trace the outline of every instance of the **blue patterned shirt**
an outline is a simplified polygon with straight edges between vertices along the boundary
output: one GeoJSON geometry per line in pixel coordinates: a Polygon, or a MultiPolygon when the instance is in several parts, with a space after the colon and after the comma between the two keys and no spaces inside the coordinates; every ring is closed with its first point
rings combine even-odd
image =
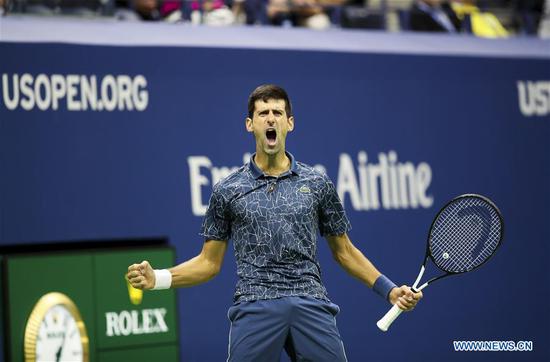
{"type": "Polygon", "coordinates": [[[349,231],[350,225],[333,183],[326,175],[305,164],[296,161],[291,154],[287,154],[291,161],[290,170],[278,177],[266,175],[256,166],[253,155],[250,162],[231,174],[215,185],[202,226],[201,233],[207,240],[233,240],[238,279],[234,301],[246,301],[278,298],[288,296],[309,296],[320,299],[328,300],[326,290],[322,283],[320,267],[316,254],[317,231],[322,235],[340,235],[349,231]]]}

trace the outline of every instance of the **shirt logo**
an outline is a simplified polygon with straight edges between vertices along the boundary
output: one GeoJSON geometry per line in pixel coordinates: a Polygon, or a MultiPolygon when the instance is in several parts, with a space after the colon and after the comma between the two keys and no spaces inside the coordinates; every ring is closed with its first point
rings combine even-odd
{"type": "Polygon", "coordinates": [[[302,185],[298,191],[302,193],[309,193],[311,192],[310,188],[304,185],[303,186],[302,185]]]}

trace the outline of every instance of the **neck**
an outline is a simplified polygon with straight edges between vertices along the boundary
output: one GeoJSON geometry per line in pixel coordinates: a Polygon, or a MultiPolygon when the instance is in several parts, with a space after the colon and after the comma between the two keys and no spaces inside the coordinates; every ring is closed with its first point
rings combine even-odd
{"type": "Polygon", "coordinates": [[[277,176],[289,170],[290,168],[290,159],[286,155],[284,150],[273,155],[269,155],[261,152],[257,152],[255,156],[254,161],[256,164],[265,174],[273,176],[277,176]]]}

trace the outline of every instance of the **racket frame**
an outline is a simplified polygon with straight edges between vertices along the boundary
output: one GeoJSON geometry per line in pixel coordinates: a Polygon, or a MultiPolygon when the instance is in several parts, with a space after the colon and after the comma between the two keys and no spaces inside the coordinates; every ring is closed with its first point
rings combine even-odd
{"type": "MultiPolygon", "coordinates": [[[[504,221],[499,208],[487,197],[477,194],[464,194],[453,198],[442,207],[440,209],[434,218],[431,224],[428,235],[425,254],[419,273],[414,283],[411,288],[412,291],[416,293],[422,290],[435,281],[450,276],[457,275],[472,271],[478,268],[492,258],[502,243],[504,236],[504,221]],[[472,198],[470,197],[478,198],[488,203],[495,211],[499,218],[501,227],[499,240],[494,250],[491,255],[478,265],[470,269],[462,271],[454,272],[444,270],[438,266],[430,250],[430,239],[434,226],[440,215],[451,203],[463,198],[472,198]],[[418,287],[418,285],[426,269],[426,265],[429,258],[432,262],[439,270],[445,273],[434,277],[433,277],[418,287]]],[[[397,305],[393,305],[392,307],[377,323],[378,328],[385,332],[393,322],[403,311],[397,305]]]]}
{"type": "Polygon", "coordinates": [[[475,270],[484,264],[493,257],[502,243],[504,236],[504,221],[499,208],[488,198],[482,195],[476,194],[464,194],[456,197],[449,201],[438,211],[431,224],[428,235],[424,260],[417,278],[412,287],[413,291],[417,292],[423,289],[435,281],[443,278],[449,276],[461,274],[475,270]],[[449,205],[460,199],[467,198],[473,198],[471,197],[481,199],[492,207],[495,211],[500,221],[501,230],[500,231],[500,237],[495,249],[491,254],[491,255],[478,265],[470,269],[456,272],[448,271],[440,268],[435,261],[430,248],[430,239],[434,226],[440,215],[449,205]],[[444,272],[444,274],[433,277],[419,287],[418,284],[425,271],[428,258],[431,259],[432,263],[440,270],[444,272]]]}

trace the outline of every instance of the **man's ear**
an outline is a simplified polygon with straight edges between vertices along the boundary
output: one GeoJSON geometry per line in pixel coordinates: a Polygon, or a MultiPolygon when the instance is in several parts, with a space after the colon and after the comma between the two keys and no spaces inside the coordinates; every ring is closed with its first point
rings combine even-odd
{"type": "Polygon", "coordinates": [[[247,132],[252,133],[253,131],[253,121],[252,119],[247,117],[245,121],[245,124],[247,132]]]}
{"type": "Polygon", "coordinates": [[[292,116],[287,119],[288,129],[288,131],[291,132],[294,128],[294,117],[292,116]]]}

